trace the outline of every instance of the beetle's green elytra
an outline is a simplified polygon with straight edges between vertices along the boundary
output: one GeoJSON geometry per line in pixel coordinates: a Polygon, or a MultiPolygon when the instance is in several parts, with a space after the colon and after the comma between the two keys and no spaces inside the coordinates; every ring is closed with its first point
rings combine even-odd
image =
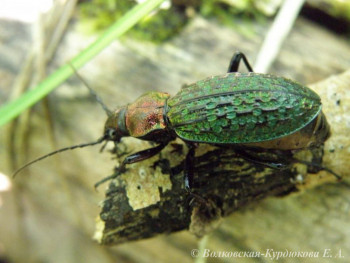
{"type": "Polygon", "coordinates": [[[249,73],[229,73],[221,76],[211,77],[187,86],[176,95],[168,100],[169,110],[167,114],[170,124],[181,139],[188,141],[201,142],[215,144],[234,144],[260,142],[277,139],[294,133],[307,125],[318,116],[321,110],[321,101],[319,96],[310,89],[288,79],[265,74],[249,73]]]}

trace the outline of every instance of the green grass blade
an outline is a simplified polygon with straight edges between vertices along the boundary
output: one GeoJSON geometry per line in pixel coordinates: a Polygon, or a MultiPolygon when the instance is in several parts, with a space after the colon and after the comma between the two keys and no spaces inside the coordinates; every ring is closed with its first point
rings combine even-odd
{"type": "MultiPolygon", "coordinates": [[[[165,0],[148,0],[136,6],[121,18],[101,35],[97,40],[71,60],[71,64],[77,69],[81,67],[95,56],[113,41],[123,34],[149,13],[160,5],[165,0]]],[[[64,65],[44,80],[33,89],[25,93],[17,99],[12,101],[0,108],[0,127],[19,115],[23,111],[37,102],[56,87],[62,83],[74,73],[73,69],[68,65],[64,65]]]]}

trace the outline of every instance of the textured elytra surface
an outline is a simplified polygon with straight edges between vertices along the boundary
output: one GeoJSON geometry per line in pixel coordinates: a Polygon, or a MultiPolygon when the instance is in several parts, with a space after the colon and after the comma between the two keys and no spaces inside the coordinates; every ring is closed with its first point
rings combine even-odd
{"type": "Polygon", "coordinates": [[[168,100],[169,109],[167,114],[170,123],[179,137],[185,140],[219,144],[245,143],[266,141],[289,135],[301,129],[316,117],[321,110],[321,104],[320,97],[310,89],[286,78],[263,74],[251,73],[229,73],[224,75],[211,77],[187,86],[181,89],[178,94],[168,100]]]}

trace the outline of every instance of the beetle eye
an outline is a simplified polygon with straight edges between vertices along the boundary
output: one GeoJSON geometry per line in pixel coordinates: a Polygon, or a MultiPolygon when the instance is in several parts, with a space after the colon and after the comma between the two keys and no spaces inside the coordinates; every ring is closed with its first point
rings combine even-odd
{"type": "Polygon", "coordinates": [[[107,132],[108,139],[114,141],[118,140],[118,135],[116,129],[108,129],[107,132]]]}

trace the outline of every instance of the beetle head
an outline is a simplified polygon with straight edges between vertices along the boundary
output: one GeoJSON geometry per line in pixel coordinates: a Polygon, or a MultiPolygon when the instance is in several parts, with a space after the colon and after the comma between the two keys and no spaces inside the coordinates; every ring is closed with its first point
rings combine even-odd
{"type": "Polygon", "coordinates": [[[109,115],[105,124],[104,133],[104,138],[106,141],[110,141],[119,142],[122,137],[126,136],[130,135],[129,134],[126,128],[125,122],[125,118],[126,106],[116,110],[116,111],[109,115]]]}

